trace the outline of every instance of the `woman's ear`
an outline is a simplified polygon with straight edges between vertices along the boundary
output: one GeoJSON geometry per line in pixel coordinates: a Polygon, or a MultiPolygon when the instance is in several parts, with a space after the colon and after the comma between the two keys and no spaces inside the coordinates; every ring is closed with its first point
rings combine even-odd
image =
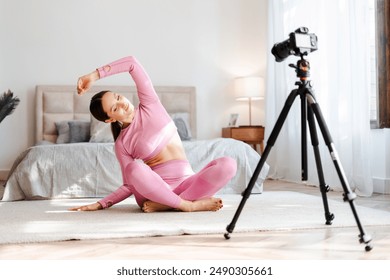
{"type": "Polygon", "coordinates": [[[112,118],[108,118],[110,119],[105,120],[105,123],[111,123],[116,122],[116,120],[112,118]]]}

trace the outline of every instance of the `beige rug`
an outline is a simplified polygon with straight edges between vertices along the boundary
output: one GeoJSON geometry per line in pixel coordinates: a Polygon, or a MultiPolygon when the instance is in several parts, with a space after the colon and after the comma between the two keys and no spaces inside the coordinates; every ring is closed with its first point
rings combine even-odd
{"type": "MultiPolygon", "coordinates": [[[[66,210],[74,206],[87,204],[96,201],[92,199],[76,199],[6,202],[0,202],[0,244],[56,241],[78,239],[94,239],[193,234],[204,234],[225,233],[227,226],[231,221],[242,197],[238,195],[223,195],[224,205],[223,209],[217,212],[203,212],[189,213],[175,212],[143,213],[135,203],[134,199],[130,198],[108,209],[94,212],[72,212],[66,210]]],[[[320,197],[293,192],[282,191],[278,192],[267,192],[251,195],[244,208],[233,232],[245,232],[279,230],[305,229],[326,228],[322,201],[320,197]]],[[[358,229],[349,204],[342,202],[341,197],[339,201],[329,200],[330,210],[335,216],[332,227],[355,227],[358,235],[358,229]]],[[[390,225],[390,212],[363,207],[356,207],[362,225],[390,225]]]]}

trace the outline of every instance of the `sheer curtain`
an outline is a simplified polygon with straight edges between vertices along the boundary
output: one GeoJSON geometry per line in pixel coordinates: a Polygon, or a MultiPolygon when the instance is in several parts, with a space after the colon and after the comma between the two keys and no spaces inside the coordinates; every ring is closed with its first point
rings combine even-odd
{"type": "MultiPolygon", "coordinates": [[[[370,57],[368,11],[368,0],[270,0],[269,5],[268,37],[270,51],[274,43],[281,42],[288,38],[289,33],[294,31],[300,26],[308,27],[310,33],[315,33],[318,37],[318,50],[309,54],[306,58],[311,64],[311,79],[317,101],[320,106],[339,156],[350,186],[360,196],[370,196],[373,190],[370,166],[370,114],[369,110],[370,84],[370,57]]],[[[301,182],[301,145],[300,100],[299,96],[293,105],[275,144],[267,160],[271,167],[269,174],[271,178],[301,182]]],[[[291,63],[295,64],[300,57],[290,56],[283,62],[275,62],[274,56],[269,52],[268,60],[266,110],[266,140],[269,135],[290,91],[296,88],[295,83],[298,79],[294,69],[287,65],[291,63]]],[[[335,189],[342,189],[340,181],[319,129],[318,129],[322,162],[326,183],[335,189]]],[[[308,158],[309,174],[308,183],[318,185],[317,171],[308,130],[308,158]]]]}

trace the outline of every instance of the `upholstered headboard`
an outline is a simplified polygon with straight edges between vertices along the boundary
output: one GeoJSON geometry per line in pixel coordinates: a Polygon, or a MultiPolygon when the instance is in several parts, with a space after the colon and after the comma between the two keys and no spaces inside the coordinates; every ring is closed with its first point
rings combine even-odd
{"type": "MultiPolygon", "coordinates": [[[[57,138],[57,131],[54,123],[65,120],[91,120],[89,109],[90,98],[96,93],[103,90],[109,90],[126,96],[136,107],[139,103],[135,86],[93,86],[87,93],[82,96],[77,95],[76,86],[63,85],[38,85],[36,88],[36,142],[45,140],[55,143],[57,138]]],[[[188,113],[192,137],[196,139],[196,91],[195,87],[178,86],[156,86],[155,89],[163,105],[169,113],[188,113]]]]}

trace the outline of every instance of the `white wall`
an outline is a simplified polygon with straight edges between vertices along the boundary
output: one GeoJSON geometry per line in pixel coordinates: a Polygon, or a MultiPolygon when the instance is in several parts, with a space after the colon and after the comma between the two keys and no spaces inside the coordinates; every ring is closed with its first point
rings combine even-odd
{"type": "MultiPolygon", "coordinates": [[[[136,55],[149,73],[155,85],[190,85],[197,87],[198,129],[198,138],[211,138],[220,136],[221,128],[226,125],[231,113],[240,113],[241,119],[240,124],[248,124],[247,108],[245,103],[237,103],[234,99],[232,91],[233,78],[241,75],[265,75],[267,45],[266,38],[267,8],[267,0],[112,0],[108,1],[86,0],[0,0],[0,38],[2,38],[0,46],[0,93],[10,89],[20,98],[21,102],[14,113],[6,118],[0,125],[0,176],[10,169],[15,158],[25,149],[34,144],[34,104],[35,86],[39,84],[75,84],[79,76],[88,72],[101,65],[126,55],[136,55]]],[[[127,85],[130,81],[128,76],[122,75],[99,81],[98,84],[110,84],[127,85]]],[[[264,118],[259,109],[263,105],[258,102],[252,116],[254,124],[264,124],[264,118]]]]}

